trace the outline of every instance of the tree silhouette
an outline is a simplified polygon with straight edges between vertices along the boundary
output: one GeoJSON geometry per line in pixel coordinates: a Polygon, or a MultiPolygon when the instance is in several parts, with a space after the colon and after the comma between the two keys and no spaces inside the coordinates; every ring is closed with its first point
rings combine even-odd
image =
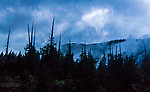
{"type": "Polygon", "coordinates": [[[149,69],[150,64],[149,51],[144,45],[144,51],[143,58],[139,56],[142,63],[140,66],[139,60],[137,60],[138,55],[128,54],[124,55],[122,52],[121,44],[118,43],[125,41],[125,39],[117,40],[113,40],[106,43],[108,47],[103,48],[103,55],[99,56],[101,57],[99,61],[93,57],[92,49],[87,50],[86,43],[82,44],[83,47],[80,54],[79,58],[75,60],[72,46],[71,39],[67,45],[68,50],[66,54],[62,53],[61,44],[61,36],[60,34],[58,50],[54,38],[54,32],[55,17],[53,17],[52,23],[51,32],[50,36],[46,45],[40,49],[40,53],[36,50],[35,43],[36,35],[34,25],[34,20],[30,31],[30,26],[28,23],[28,43],[25,48],[25,53],[16,53],[12,51],[8,51],[9,47],[10,35],[10,29],[9,31],[7,40],[6,53],[1,52],[0,57],[0,92],[84,92],[82,91],[91,92],[149,92],[150,80],[150,73],[149,69]],[[15,84],[10,87],[1,87],[6,85],[1,84],[8,84],[10,83],[15,84]],[[117,49],[115,53],[114,47],[117,49]],[[110,47],[107,49],[105,48],[110,47]],[[20,85],[17,87],[15,86],[20,85]]]}

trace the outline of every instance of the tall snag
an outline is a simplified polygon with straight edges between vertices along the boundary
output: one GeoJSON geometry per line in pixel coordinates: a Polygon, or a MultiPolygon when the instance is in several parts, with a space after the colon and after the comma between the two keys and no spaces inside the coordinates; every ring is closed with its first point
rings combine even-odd
{"type": "Polygon", "coordinates": [[[58,52],[59,57],[60,55],[61,51],[60,53],[61,43],[61,35],[60,33],[59,41],[58,52]]]}
{"type": "Polygon", "coordinates": [[[29,50],[30,48],[30,34],[29,23],[28,26],[28,34],[29,46],[29,50]]]}
{"type": "Polygon", "coordinates": [[[6,49],[6,56],[8,53],[9,42],[10,36],[10,28],[9,30],[7,42],[6,49]]]}
{"type": "Polygon", "coordinates": [[[29,46],[29,51],[34,45],[35,47],[35,34],[34,25],[34,21],[33,21],[31,30],[31,34],[30,32],[30,28],[28,23],[28,34],[29,46]]]}
{"type": "Polygon", "coordinates": [[[31,37],[31,48],[33,44],[33,37],[34,27],[33,29],[34,25],[34,20],[32,24],[31,37]]]}
{"type": "Polygon", "coordinates": [[[50,44],[51,46],[55,45],[53,43],[53,33],[54,27],[55,15],[53,18],[52,26],[51,35],[50,42],[51,40],[50,44]]]}
{"type": "Polygon", "coordinates": [[[33,45],[35,48],[35,35],[36,37],[35,33],[36,35],[36,30],[34,30],[34,34],[33,45]]]}

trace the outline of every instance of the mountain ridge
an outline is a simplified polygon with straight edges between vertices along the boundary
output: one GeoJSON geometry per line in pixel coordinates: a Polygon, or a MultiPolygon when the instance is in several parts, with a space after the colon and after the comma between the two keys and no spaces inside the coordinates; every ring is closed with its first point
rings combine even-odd
{"type": "MultiPolygon", "coordinates": [[[[94,58],[97,59],[95,58],[100,59],[102,57],[104,50],[107,55],[110,51],[110,46],[112,50],[113,48],[113,52],[115,55],[116,51],[116,47],[117,48],[117,52],[121,51],[120,50],[120,48],[123,55],[129,54],[138,55],[138,56],[143,54],[144,52],[144,48],[149,49],[150,49],[148,46],[150,45],[150,38],[145,38],[147,39],[126,39],[112,40],[107,42],[99,43],[86,44],[82,43],[72,43],[71,46],[72,52],[74,55],[74,59],[80,58],[79,57],[82,50],[82,47],[83,49],[85,45],[87,53],[88,52],[90,48],[92,52],[94,58]]],[[[64,55],[68,50],[68,44],[64,44],[63,46],[62,44],[61,51],[64,55]]]]}

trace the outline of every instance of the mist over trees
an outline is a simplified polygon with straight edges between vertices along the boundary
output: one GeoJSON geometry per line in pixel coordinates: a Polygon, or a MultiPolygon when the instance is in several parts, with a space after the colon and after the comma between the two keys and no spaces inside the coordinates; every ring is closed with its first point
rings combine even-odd
{"type": "MultiPolygon", "coordinates": [[[[82,91],[89,92],[150,92],[150,62],[149,53],[145,47],[142,63],[139,68],[139,64],[136,59],[133,55],[127,56],[129,55],[123,56],[121,50],[121,44],[114,47],[110,45],[110,49],[108,54],[105,53],[105,50],[103,50],[103,55],[99,62],[93,57],[91,48],[87,52],[85,43],[82,49],[80,56],[76,61],[73,58],[74,54],[71,49],[72,45],[71,40],[69,40],[68,45],[68,52],[64,55],[61,51],[61,35],[60,34],[58,50],[55,41],[54,34],[55,16],[52,22],[51,34],[46,45],[39,50],[41,51],[37,51],[35,47],[36,42],[35,40],[36,36],[36,32],[34,28],[34,20],[31,27],[28,23],[28,43],[25,48],[25,54],[21,53],[21,52],[17,54],[12,51],[8,52],[9,46],[9,39],[11,39],[11,29],[9,30],[6,48],[6,53],[2,52],[0,55],[0,92],[84,92],[82,91]]],[[[116,40],[114,41],[110,41],[109,44],[116,43],[120,42],[125,40],[116,40]]]]}

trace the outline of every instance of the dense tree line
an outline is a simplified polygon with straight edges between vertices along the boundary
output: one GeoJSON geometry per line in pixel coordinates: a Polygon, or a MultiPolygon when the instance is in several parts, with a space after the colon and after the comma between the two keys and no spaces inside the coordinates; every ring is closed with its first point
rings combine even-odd
{"type": "MultiPolygon", "coordinates": [[[[0,92],[84,92],[82,91],[89,92],[149,92],[150,90],[150,62],[149,53],[145,50],[145,55],[144,53],[141,67],[139,67],[135,57],[132,55],[128,56],[128,55],[124,56],[121,52],[121,46],[119,46],[120,51],[118,53],[118,48],[116,45],[116,50],[113,50],[113,46],[112,48],[110,44],[110,50],[109,54],[105,54],[105,50],[103,51],[103,55],[99,62],[93,57],[91,49],[86,52],[86,43],[81,51],[80,58],[75,61],[73,58],[73,54],[71,50],[71,41],[69,41],[68,47],[68,51],[64,56],[61,52],[61,35],[60,37],[58,49],[56,47],[56,43],[55,43],[53,34],[54,30],[54,20],[53,18],[52,26],[51,35],[47,44],[43,47],[38,52],[35,47],[35,37],[34,24],[32,24],[31,32],[28,24],[28,34],[29,42],[25,49],[25,54],[21,54],[21,51],[18,55],[12,51],[8,52],[9,41],[10,37],[10,31],[9,31],[7,43],[6,53],[1,52],[0,57],[0,92]],[[116,51],[114,55],[114,51],[116,51]]],[[[125,40],[120,40],[123,41],[125,40]]],[[[114,41],[117,42],[119,41],[114,41]]]]}

